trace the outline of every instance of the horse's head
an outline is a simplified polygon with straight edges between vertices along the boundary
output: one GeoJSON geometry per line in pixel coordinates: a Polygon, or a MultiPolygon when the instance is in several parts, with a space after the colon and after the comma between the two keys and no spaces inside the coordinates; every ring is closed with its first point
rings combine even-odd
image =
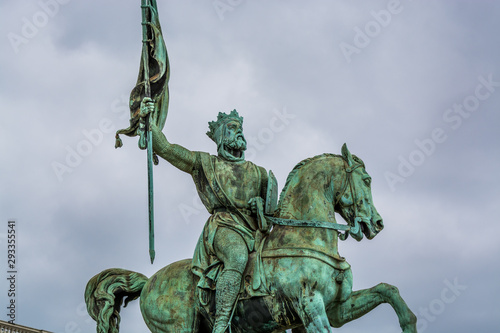
{"type": "Polygon", "coordinates": [[[366,171],[363,161],[350,153],[345,143],[342,148],[342,156],[345,162],[345,179],[343,188],[337,197],[335,210],[348,222],[351,227],[349,234],[359,242],[363,237],[363,233],[369,239],[374,238],[384,227],[382,219],[374,206],[371,191],[371,178],[366,171]]]}

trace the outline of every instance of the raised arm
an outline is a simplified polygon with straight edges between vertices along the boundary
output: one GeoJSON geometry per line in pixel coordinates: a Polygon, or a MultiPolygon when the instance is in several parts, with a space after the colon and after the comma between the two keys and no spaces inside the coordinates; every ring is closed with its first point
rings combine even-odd
{"type": "Polygon", "coordinates": [[[194,167],[195,161],[195,152],[189,150],[179,145],[169,143],[165,136],[155,125],[152,129],[153,139],[153,150],[161,157],[166,160],[174,166],[179,169],[183,171],[191,174],[194,167]]]}
{"type": "MultiPolygon", "coordinates": [[[[196,157],[195,152],[189,150],[179,145],[170,143],[160,129],[153,123],[151,127],[153,140],[153,148],[154,152],[177,168],[183,171],[191,174],[195,164],[196,157]]],[[[149,98],[145,98],[141,104],[141,114],[145,115],[154,110],[154,104],[149,98]]]]}

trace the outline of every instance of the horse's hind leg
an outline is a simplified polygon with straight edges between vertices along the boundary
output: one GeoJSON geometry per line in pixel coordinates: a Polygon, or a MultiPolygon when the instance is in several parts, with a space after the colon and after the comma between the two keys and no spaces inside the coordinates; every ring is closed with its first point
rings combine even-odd
{"type": "Polygon", "coordinates": [[[364,315],[382,303],[389,303],[395,311],[398,317],[400,325],[404,333],[417,333],[416,324],[416,317],[401,297],[397,288],[388,284],[382,283],[372,288],[353,292],[347,300],[334,305],[329,311],[329,317],[334,327],[340,327],[346,323],[356,319],[364,315]]]}
{"type": "Polygon", "coordinates": [[[310,295],[305,295],[300,299],[299,303],[296,307],[297,312],[302,321],[304,326],[303,330],[294,330],[295,332],[320,333],[330,333],[330,326],[328,318],[326,312],[324,302],[322,296],[318,293],[314,293],[310,295]]]}

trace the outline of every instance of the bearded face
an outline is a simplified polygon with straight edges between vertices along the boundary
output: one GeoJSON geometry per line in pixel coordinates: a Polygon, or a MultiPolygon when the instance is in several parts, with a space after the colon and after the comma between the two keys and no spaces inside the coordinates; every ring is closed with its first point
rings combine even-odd
{"type": "Polygon", "coordinates": [[[227,160],[232,161],[240,161],[244,160],[244,152],[247,148],[246,141],[243,134],[241,124],[237,121],[230,121],[224,126],[222,136],[219,142],[218,147],[218,151],[219,155],[227,160]]]}

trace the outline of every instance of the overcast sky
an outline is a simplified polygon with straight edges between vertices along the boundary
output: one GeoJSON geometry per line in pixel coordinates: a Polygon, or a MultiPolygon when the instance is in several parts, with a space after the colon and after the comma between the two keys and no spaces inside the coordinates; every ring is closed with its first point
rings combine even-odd
{"type": "MultiPolygon", "coordinates": [[[[355,290],[386,282],[396,286],[419,320],[419,332],[498,332],[500,327],[499,206],[499,171],[500,43],[500,3],[493,1],[377,1],[314,1],[240,0],[157,1],[171,65],[170,110],[164,132],[171,141],[192,149],[216,153],[215,144],[206,136],[207,122],[215,119],[219,111],[238,110],[245,119],[244,128],[249,145],[248,159],[275,172],[282,186],[289,171],[302,159],[326,152],[339,154],[343,142],[364,161],[373,179],[373,201],[384,220],[385,228],[375,239],[357,242],[351,238],[339,244],[339,251],[352,266],[355,290]]],[[[7,220],[17,220],[17,323],[58,333],[95,332],[95,324],[84,311],[83,291],[89,278],[106,268],[121,267],[150,275],[171,262],[190,257],[208,214],[199,204],[191,178],[162,161],[154,170],[156,230],[156,262],[149,264],[146,153],[137,148],[137,139],[123,137],[124,148],[114,150],[114,130],[128,126],[127,98],[137,78],[141,48],[140,1],[26,0],[3,0],[0,4],[0,101],[3,110],[0,125],[0,187],[0,231],[2,274],[7,276],[7,220]]],[[[384,333],[401,332],[393,308],[384,304],[366,316],[335,331],[384,333]]],[[[122,311],[121,333],[147,332],[136,301],[122,311]]],[[[6,320],[8,281],[4,277],[0,281],[0,320],[6,320]]]]}

